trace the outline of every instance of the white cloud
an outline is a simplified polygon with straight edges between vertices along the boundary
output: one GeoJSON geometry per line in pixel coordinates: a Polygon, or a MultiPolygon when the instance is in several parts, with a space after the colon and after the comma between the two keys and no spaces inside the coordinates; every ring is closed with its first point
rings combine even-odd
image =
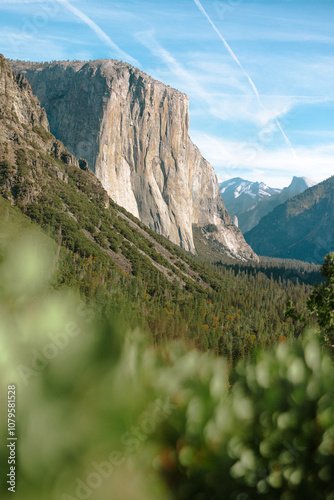
{"type": "Polygon", "coordinates": [[[334,98],[334,88],[333,84],[334,74],[334,57],[322,55],[319,51],[309,53],[305,50],[294,53],[292,47],[290,51],[284,55],[281,53],[273,55],[266,52],[259,54],[247,54],[243,56],[245,61],[247,55],[247,67],[251,69],[253,77],[257,82],[261,89],[260,93],[273,94],[283,94],[315,96],[321,96],[330,98],[334,98]]]}
{"type": "Polygon", "coordinates": [[[260,29],[257,27],[248,27],[248,29],[236,29],[228,32],[228,37],[229,41],[256,41],[279,42],[283,43],[292,42],[290,43],[299,42],[320,43],[334,45],[334,37],[329,35],[324,35],[319,33],[299,32],[289,32],[271,29],[260,29]]]}
{"type": "MultiPolygon", "coordinates": [[[[239,121],[251,123],[263,127],[287,114],[292,108],[295,102],[299,103],[304,99],[285,96],[262,96],[260,105],[258,94],[254,94],[243,79],[243,74],[226,63],[215,62],[211,60],[205,62],[205,57],[203,53],[198,65],[196,61],[200,54],[191,58],[190,69],[181,63],[156,40],[154,30],[136,33],[136,38],[157,58],[164,64],[163,68],[151,72],[158,80],[163,80],[166,75],[166,67],[176,78],[173,83],[175,87],[181,88],[189,94],[192,99],[198,98],[206,104],[206,112],[223,121],[239,121]],[[223,93],[218,91],[227,87],[234,90],[240,90],[239,94],[223,93]]],[[[304,100],[309,101],[308,96],[304,100]]]]}
{"type": "Polygon", "coordinates": [[[283,123],[286,124],[293,118],[289,115],[297,105],[308,104],[325,103],[331,100],[325,97],[299,96],[294,96],[262,95],[260,100],[264,103],[264,107],[260,107],[257,100],[254,96],[235,94],[217,94],[211,96],[211,106],[210,110],[211,114],[222,120],[235,122],[239,121],[252,123],[262,128],[267,126],[278,119],[282,119],[283,123]]]}
{"type": "Polygon", "coordinates": [[[309,177],[319,182],[334,174],[334,143],[326,145],[320,145],[309,147],[295,147],[297,158],[293,155],[290,149],[286,147],[271,149],[269,145],[260,141],[246,142],[228,141],[196,131],[191,134],[194,141],[200,149],[202,153],[214,167],[218,177],[228,178],[240,176],[240,172],[246,172],[249,180],[263,181],[275,187],[285,187],[293,175],[309,177]]]}
{"type": "Polygon", "coordinates": [[[163,47],[158,42],[155,37],[154,30],[149,30],[151,31],[139,32],[135,35],[139,42],[144,46],[156,57],[165,64],[172,73],[183,83],[183,87],[186,86],[189,92],[194,92],[199,97],[208,103],[211,98],[210,93],[205,88],[200,85],[194,75],[175,59],[175,57],[163,47]]]}
{"type": "Polygon", "coordinates": [[[224,54],[217,53],[191,52],[185,55],[187,67],[194,77],[201,85],[210,90],[211,95],[212,95],[218,92],[223,93],[235,93],[250,94],[250,89],[239,69],[228,61],[224,54]]]}
{"type": "Polygon", "coordinates": [[[287,99],[268,98],[265,107],[260,107],[256,98],[256,97],[248,95],[235,95],[225,94],[210,100],[211,104],[210,111],[213,116],[225,121],[238,121],[254,123],[256,125],[260,127],[265,127],[271,122],[287,114],[293,106],[293,100],[287,99]]]}
{"type": "Polygon", "coordinates": [[[265,121],[263,124],[267,123],[272,120],[274,121],[288,147],[289,147],[295,157],[296,155],[294,149],[277,116],[271,117],[272,113],[270,110],[267,110],[260,97],[258,89],[253,79],[250,74],[246,69],[221,33],[203,7],[200,0],[194,0],[194,2],[204,16],[209,22],[211,26],[223,44],[225,48],[233,60],[237,65],[240,69],[244,76],[247,80],[258,102],[259,109],[262,111],[261,116],[265,121]]]}
{"type": "Polygon", "coordinates": [[[15,5],[19,4],[20,5],[24,4],[28,5],[35,4],[45,4],[49,3],[50,4],[55,2],[57,0],[0,0],[0,5],[3,10],[3,8],[11,10],[16,9],[15,5]]]}

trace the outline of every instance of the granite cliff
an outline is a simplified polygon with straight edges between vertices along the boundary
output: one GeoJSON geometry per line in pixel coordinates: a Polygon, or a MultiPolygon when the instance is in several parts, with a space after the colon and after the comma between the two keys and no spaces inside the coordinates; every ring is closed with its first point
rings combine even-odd
{"type": "Polygon", "coordinates": [[[239,229],[233,225],[221,199],[217,178],[212,167],[203,157],[188,135],[189,124],[188,99],[186,95],[163,84],[127,64],[112,60],[99,60],[91,62],[64,62],[47,64],[11,62],[12,67],[25,75],[47,113],[51,132],[77,157],[85,158],[112,199],[157,232],[191,252],[196,253],[193,236],[193,226],[201,228],[216,226],[210,236],[224,247],[226,253],[236,258],[247,259],[258,258],[246,243],[239,229]]]}
{"type": "MultiPolygon", "coordinates": [[[[45,113],[27,81],[22,75],[13,73],[6,60],[0,53],[0,223],[2,232],[6,221],[5,234],[13,234],[31,229],[40,229],[48,235],[43,240],[50,244],[53,240],[57,242],[57,257],[51,272],[56,271],[54,278],[60,287],[66,283],[78,289],[83,296],[91,297],[98,291],[111,298],[114,292],[111,280],[117,287],[120,277],[125,290],[129,286],[143,296],[139,291],[145,282],[145,298],[150,290],[153,296],[158,288],[175,290],[175,286],[196,296],[212,289],[209,276],[205,273],[202,267],[175,245],[168,242],[111,200],[85,160],[75,158],[49,131],[49,124],[45,113]]],[[[143,303],[139,310],[141,315],[143,303]]]]}

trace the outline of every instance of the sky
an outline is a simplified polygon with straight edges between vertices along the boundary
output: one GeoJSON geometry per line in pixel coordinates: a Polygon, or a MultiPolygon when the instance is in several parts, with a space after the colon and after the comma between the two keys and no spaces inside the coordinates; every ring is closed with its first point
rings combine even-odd
{"type": "Polygon", "coordinates": [[[319,182],[334,174],[334,0],[196,0],[129,0],[123,1],[95,0],[0,0],[0,51],[7,58],[35,61],[70,60],[88,60],[106,58],[122,60],[135,66],[157,79],[187,94],[190,100],[190,136],[213,166],[220,181],[235,177],[267,183],[271,187],[283,187],[289,184],[293,176],[304,176],[319,182]]]}

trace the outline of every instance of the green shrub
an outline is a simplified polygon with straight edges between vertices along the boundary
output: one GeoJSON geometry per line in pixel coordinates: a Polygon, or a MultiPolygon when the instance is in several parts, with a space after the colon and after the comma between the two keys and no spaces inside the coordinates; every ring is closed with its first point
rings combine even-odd
{"type": "Polygon", "coordinates": [[[17,170],[17,174],[19,177],[23,177],[29,174],[29,168],[26,154],[24,150],[20,149],[16,151],[16,163],[18,168],[17,170]]]}
{"type": "Polygon", "coordinates": [[[9,164],[10,163],[6,160],[0,162],[0,180],[1,184],[4,184],[9,177],[10,179],[10,175],[13,170],[13,167],[9,164]]]}
{"type": "Polygon", "coordinates": [[[34,128],[33,126],[33,131],[41,137],[44,141],[49,141],[47,140],[53,139],[53,135],[41,126],[35,126],[34,128]]]}
{"type": "Polygon", "coordinates": [[[103,232],[99,232],[94,236],[95,240],[98,244],[104,248],[108,248],[108,246],[109,246],[107,241],[106,234],[103,232]]]}

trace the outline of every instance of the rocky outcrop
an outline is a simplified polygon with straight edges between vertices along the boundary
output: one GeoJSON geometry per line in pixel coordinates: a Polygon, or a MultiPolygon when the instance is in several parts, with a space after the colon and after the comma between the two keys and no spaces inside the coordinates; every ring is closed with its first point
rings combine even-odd
{"type": "Polygon", "coordinates": [[[43,194],[46,184],[50,181],[49,176],[53,179],[57,178],[67,183],[68,177],[61,164],[77,167],[83,170],[89,170],[90,186],[92,190],[99,189],[105,206],[109,205],[109,198],[97,179],[91,172],[85,160],[75,158],[60,141],[51,134],[48,120],[45,109],[41,108],[38,98],[33,94],[30,84],[23,75],[12,72],[7,60],[0,53],[0,194],[12,203],[22,207],[28,204],[36,202],[43,194]]]}
{"type": "Polygon", "coordinates": [[[37,97],[33,94],[30,86],[28,82],[21,74],[13,75],[9,65],[4,57],[0,53],[0,115],[2,119],[9,118],[27,127],[43,127],[45,131],[49,131],[49,124],[45,110],[41,108],[37,97]]]}
{"type": "Polygon", "coordinates": [[[189,124],[188,97],[184,94],[164,85],[125,63],[111,60],[100,60],[92,62],[65,62],[49,64],[11,62],[16,70],[24,73],[47,112],[51,131],[75,156],[85,158],[112,199],[157,232],[195,254],[192,226],[216,225],[215,239],[221,243],[229,254],[242,259],[256,258],[237,227],[233,225],[221,199],[217,179],[212,167],[203,157],[188,135],[189,124]]]}

